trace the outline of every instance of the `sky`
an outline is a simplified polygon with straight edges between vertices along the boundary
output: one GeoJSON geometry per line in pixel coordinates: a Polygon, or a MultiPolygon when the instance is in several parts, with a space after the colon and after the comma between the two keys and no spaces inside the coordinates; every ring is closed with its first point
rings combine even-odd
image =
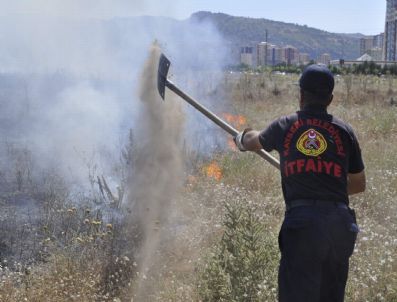
{"type": "Polygon", "coordinates": [[[5,0],[0,0],[1,10],[0,15],[4,16],[37,14],[55,16],[61,16],[83,18],[89,17],[100,18],[126,17],[140,15],[146,15],[165,16],[180,19],[186,19],[193,13],[201,10],[226,13],[231,15],[258,18],[263,18],[313,27],[331,32],[346,33],[359,33],[371,35],[383,32],[384,28],[386,5],[386,0],[299,0],[268,1],[260,0],[243,0],[239,1],[229,0],[17,0],[13,1],[5,0]]]}
{"type": "Polygon", "coordinates": [[[301,1],[291,0],[274,1],[252,0],[237,1],[219,0],[189,0],[189,7],[185,11],[180,13],[187,15],[188,11],[207,10],[226,13],[233,15],[246,17],[263,18],[291,23],[295,23],[333,32],[354,33],[359,32],[365,34],[377,34],[384,31],[384,27],[386,7],[386,0],[299,0],[301,1]]]}

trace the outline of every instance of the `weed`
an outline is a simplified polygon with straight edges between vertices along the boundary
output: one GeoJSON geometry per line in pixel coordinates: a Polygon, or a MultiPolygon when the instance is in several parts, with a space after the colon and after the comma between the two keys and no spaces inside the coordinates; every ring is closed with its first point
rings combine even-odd
{"type": "Polygon", "coordinates": [[[275,275],[277,270],[278,254],[274,235],[266,231],[257,214],[255,208],[251,207],[245,199],[238,202],[232,201],[225,204],[226,211],[223,223],[225,229],[221,240],[212,250],[203,266],[199,280],[199,291],[202,301],[263,301],[275,297],[276,293],[275,275]]]}

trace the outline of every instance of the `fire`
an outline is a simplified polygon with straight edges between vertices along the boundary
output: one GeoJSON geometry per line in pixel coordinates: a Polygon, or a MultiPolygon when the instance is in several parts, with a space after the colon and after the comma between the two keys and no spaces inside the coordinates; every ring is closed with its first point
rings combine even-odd
{"type": "Polygon", "coordinates": [[[227,113],[223,113],[222,115],[225,120],[230,124],[237,128],[240,128],[246,125],[247,120],[245,116],[239,115],[234,115],[227,113]]]}
{"type": "Polygon", "coordinates": [[[220,181],[222,178],[222,171],[218,164],[214,161],[213,162],[204,168],[205,172],[207,176],[208,177],[213,178],[218,181],[220,181]]]}
{"type": "MultiPolygon", "coordinates": [[[[245,116],[239,115],[234,115],[227,113],[223,113],[222,116],[225,120],[226,121],[234,127],[238,129],[244,128],[245,125],[246,127],[247,120],[245,116]]],[[[229,148],[235,151],[238,151],[237,147],[236,147],[234,142],[232,138],[229,138],[227,142],[229,148]]]]}

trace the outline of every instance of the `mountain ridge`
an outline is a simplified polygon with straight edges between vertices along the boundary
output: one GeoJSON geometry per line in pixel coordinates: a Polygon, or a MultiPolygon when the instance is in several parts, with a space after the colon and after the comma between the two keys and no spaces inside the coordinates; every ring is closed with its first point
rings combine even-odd
{"type": "Polygon", "coordinates": [[[275,21],[262,18],[254,18],[233,16],[223,13],[214,13],[206,11],[199,11],[191,15],[189,19],[199,22],[211,22],[225,39],[234,44],[244,46],[250,46],[266,40],[266,29],[268,33],[268,42],[281,46],[291,45],[299,49],[300,52],[304,52],[309,54],[311,58],[315,59],[320,55],[324,53],[329,53],[333,59],[337,59],[341,58],[348,59],[355,59],[359,57],[359,38],[366,36],[359,33],[333,33],[307,26],[280,21],[275,21]]]}

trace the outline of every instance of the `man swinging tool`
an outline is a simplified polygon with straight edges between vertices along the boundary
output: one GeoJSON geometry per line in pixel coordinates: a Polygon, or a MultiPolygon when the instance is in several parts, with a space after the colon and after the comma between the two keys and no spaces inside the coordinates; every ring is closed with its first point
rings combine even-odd
{"type": "Polygon", "coordinates": [[[279,270],[279,302],[339,302],[344,300],[345,287],[348,274],[349,258],[353,252],[358,229],[355,218],[354,211],[349,208],[349,195],[365,191],[365,179],[364,166],[359,145],[353,130],[349,125],[327,113],[327,108],[333,99],[334,77],[326,67],[321,65],[310,65],[303,72],[299,82],[300,88],[300,110],[294,114],[277,119],[261,132],[247,129],[235,136],[236,145],[242,151],[257,151],[263,149],[268,152],[276,149],[280,156],[280,169],[283,193],[286,205],[286,212],[279,236],[279,244],[281,255],[279,270]]]}

